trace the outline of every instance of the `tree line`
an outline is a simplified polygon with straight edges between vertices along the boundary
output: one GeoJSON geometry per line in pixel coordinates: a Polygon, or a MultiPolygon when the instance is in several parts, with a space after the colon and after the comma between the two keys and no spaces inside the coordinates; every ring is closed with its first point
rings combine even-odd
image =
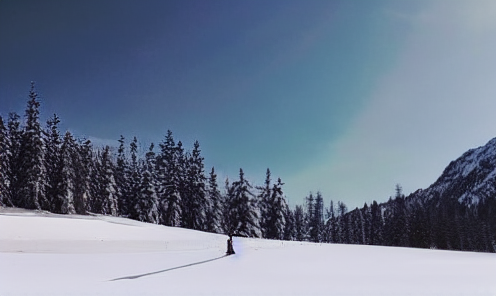
{"type": "Polygon", "coordinates": [[[199,142],[195,141],[191,150],[186,150],[181,141],[176,141],[170,129],[157,147],[152,143],[142,158],[138,153],[138,141],[135,136],[128,144],[122,135],[118,147],[94,147],[88,139],[76,139],[69,131],[62,135],[59,130],[60,119],[54,114],[42,128],[39,116],[40,101],[32,83],[23,124],[18,114],[10,112],[6,125],[0,115],[0,203],[4,206],[43,210],[61,214],[99,214],[119,216],[146,222],[232,235],[273,239],[336,243],[379,245],[496,252],[496,198],[490,198],[472,207],[460,204],[456,199],[433,198],[424,201],[412,195],[405,197],[397,184],[395,197],[382,204],[375,202],[349,212],[344,202],[332,202],[326,209],[321,192],[306,196],[303,204],[291,209],[287,204],[283,191],[284,184],[280,178],[273,182],[271,172],[267,169],[264,185],[254,186],[245,177],[241,168],[237,180],[226,179],[222,188],[218,184],[217,176],[214,167],[206,174],[199,142]]]}

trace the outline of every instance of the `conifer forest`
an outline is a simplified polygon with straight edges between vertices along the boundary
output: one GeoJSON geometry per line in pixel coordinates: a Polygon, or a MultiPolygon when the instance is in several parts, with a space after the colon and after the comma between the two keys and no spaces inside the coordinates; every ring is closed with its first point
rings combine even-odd
{"type": "Polygon", "coordinates": [[[362,207],[349,210],[343,202],[324,204],[324,198],[319,191],[302,198],[302,204],[290,209],[284,194],[284,181],[273,177],[268,168],[264,184],[255,185],[245,178],[242,168],[237,179],[219,180],[214,168],[205,168],[199,141],[194,142],[193,147],[185,147],[169,130],[158,145],[151,144],[143,156],[138,153],[138,138],[126,139],[120,135],[118,147],[96,147],[89,140],[77,138],[70,132],[61,133],[59,129],[60,119],[55,113],[45,124],[40,122],[40,99],[32,83],[24,116],[11,112],[6,119],[0,116],[0,202],[2,206],[41,210],[61,214],[77,214],[84,215],[99,214],[125,217],[145,222],[238,236],[326,243],[358,244],[489,252],[496,252],[496,196],[492,195],[475,203],[468,204],[445,196],[419,197],[419,193],[404,196],[400,185],[396,185],[396,194],[384,203],[373,202],[362,207]]]}

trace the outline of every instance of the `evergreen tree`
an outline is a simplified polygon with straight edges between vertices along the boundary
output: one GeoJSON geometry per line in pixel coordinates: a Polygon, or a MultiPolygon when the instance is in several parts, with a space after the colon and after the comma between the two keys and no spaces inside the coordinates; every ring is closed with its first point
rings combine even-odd
{"type": "Polygon", "coordinates": [[[91,193],[91,171],[93,167],[92,152],[92,148],[90,140],[86,140],[81,143],[75,145],[71,155],[74,174],[74,192],[73,196],[75,212],[78,214],[86,214],[87,206],[88,208],[91,200],[92,200],[91,193]]]}
{"type": "Polygon", "coordinates": [[[60,187],[60,196],[57,196],[56,200],[61,200],[60,209],[60,213],[65,214],[71,214],[75,213],[74,201],[75,185],[75,169],[74,156],[76,147],[76,143],[71,133],[67,131],[64,137],[61,148],[61,156],[59,160],[59,168],[62,181],[60,187]]]}
{"type": "Polygon", "coordinates": [[[370,244],[373,245],[382,245],[383,243],[383,225],[384,223],[381,209],[377,202],[374,200],[371,206],[370,213],[371,211],[371,221],[370,240],[370,244]]]}
{"type": "Polygon", "coordinates": [[[284,229],[283,239],[289,241],[294,239],[295,237],[295,221],[293,213],[290,209],[288,205],[289,204],[285,204],[284,215],[285,222],[284,229]]]}
{"type": "Polygon", "coordinates": [[[260,232],[258,223],[258,216],[256,210],[256,202],[251,191],[252,186],[244,177],[243,169],[240,169],[239,180],[235,182],[228,188],[227,197],[228,211],[227,215],[228,229],[228,233],[239,236],[252,237],[260,237],[260,232]]]}
{"type": "Polygon", "coordinates": [[[207,205],[206,178],[204,172],[203,156],[202,158],[199,142],[195,141],[192,153],[187,157],[185,170],[186,174],[184,180],[185,185],[183,190],[182,203],[183,208],[182,211],[182,225],[187,228],[201,230],[205,230],[207,205]]]}
{"type": "Polygon", "coordinates": [[[130,144],[130,150],[131,160],[127,168],[126,173],[126,177],[127,185],[128,189],[125,196],[126,201],[125,204],[127,205],[128,209],[129,218],[136,220],[139,220],[140,213],[142,210],[146,211],[146,209],[140,209],[139,206],[140,195],[142,190],[141,187],[141,179],[140,170],[138,164],[138,157],[137,153],[138,145],[137,139],[135,136],[130,144]]]}
{"type": "Polygon", "coordinates": [[[4,205],[13,206],[8,190],[9,190],[8,185],[8,139],[7,130],[4,124],[3,118],[0,115],[0,205],[4,205]]]}
{"type": "Polygon", "coordinates": [[[171,130],[169,130],[163,143],[160,144],[161,152],[158,159],[158,168],[159,188],[158,193],[162,215],[161,219],[161,223],[170,226],[180,226],[181,216],[181,198],[180,193],[181,185],[181,181],[179,161],[182,161],[182,147],[177,148],[174,141],[171,130]]]}
{"type": "Polygon", "coordinates": [[[146,154],[145,164],[143,164],[142,175],[141,191],[139,203],[140,212],[139,215],[139,220],[152,223],[159,223],[158,202],[156,191],[156,178],[155,169],[156,165],[155,162],[156,160],[154,150],[154,144],[152,143],[149,148],[149,150],[146,154]]]}
{"type": "Polygon", "coordinates": [[[221,209],[222,201],[222,197],[218,187],[217,181],[217,177],[214,167],[212,167],[209,177],[208,182],[208,189],[207,191],[208,199],[206,215],[206,231],[217,233],[221,233],[221,221],[223,216],[222,207],[221,209]]]}
{"type": "Polygon", "coordinates": [[[35,90],[34,83],[32,83],[29,98],[28,104],[25,115],[26,119],[26,124],[24,133],[22,134],[20,152],[21,176],[20,184],[22,184],[19,196],[20,200],[19,206],[29,209],[42,209],[49,210],[44,193],[44,179],[43,152],[44,150],[42,138],[42,131],[39,119],[39,111],[40,103],[38,100],[38,95],[35,90]]]}
{"type": "Polygon", "coordinates": [[[115,195],[115,183],[113,175],[113,167],[110,155],[110,146],[105,146],[103,150],[98,152],[93,162],[94,167],[92,170],[92,177],[91,196],[90,211],[96,213],[107,215],[117,215],[117,201],[115,195]]]}
{"type": "Polygon", "coordinates": [[[305,240],[306,234],[306,229],[305,214],[302,206],[298,204],[295,208],[294,213],[294,232],[295,240],[300,241],[301,241],[305,240]]]}
{"type": "Polygon", "coordinates": [[[118,206],[119,214],[124,217],[128,217],[130,213],[129,205],[127,204],[128,200],[128,191],[129,193],[128,182],[126,173],[128,170],[128,163],[126,158],[125,149],[125,138],[121,135],[119,141],[119,147],[118,147],[116,164],[114,174],[116,186],[116,197],[118,201],[118,206]]]}
{"type": "Polygon", "coordinates": [[[55,113],[47,122],[47,127],[44,133],[45,153],[44,161],[45,173],[45,195],[51,212],[58,213],[62,213],[62,205],[63,201],[62,198],[64,194],[64,179],[62,175],[63,163],[61,149],[62,141],[58,127],[60,120],[58,116],[55,113]]]}
{"type": "Polygon", "coordinates": [[[269,217],[271,209],[270,210],[271,204],[271,198],[272,194],[271,189],[271,173],[269,168],[267,168],[266,173],[266,177],[264,185],[256,188],[259,190],[259,194],[257,197],[257,201],[260,214],[259,224],[260,224],[261,235],[265,238],[269,238],[271,236],[269,235],[270,221],[271,217],[269,217]]]}
{"type": "Polygon", "coordinates": [[[282,187],[283,183],[279,177],[277,183],[273,185],[272,193],[270,197],[267,211],[266,224],[266,237],[270,239],[283,239],[285,223],[286,223],[284,211],[286,210],[286,203],[283,196],[282,187]]]}
{"type": "Polygon", "coordinates": [[[21,192],[23,184],[22,168],[21,163],[21,144],[23,135],[23,131],[20,127],[20,118],[18,114],[14,113],[9,113],[8,125],[7,148],[7,175],[6,173],[8,186],[7,197],[11,201],[13,206],[21,207],[21,192]]]}

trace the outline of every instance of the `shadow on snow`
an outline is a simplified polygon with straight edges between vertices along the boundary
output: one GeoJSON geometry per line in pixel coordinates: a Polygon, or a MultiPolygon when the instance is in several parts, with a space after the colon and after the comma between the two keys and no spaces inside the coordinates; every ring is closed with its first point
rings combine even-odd
{"type": "Polygon", "coordinates": [[[203,261],[193,263],[185,265],[175,267],[159,271],[142,274],[132,276],[128,276],[119,278],[116,278],[109,281],[114,281],[130,279],[137,279],[143,277],[152,275],[166,272],[174,270],[188,267],[201,264],[221,259],[226,257],[230,255],[223,255],[223,256],[203,261]]]}

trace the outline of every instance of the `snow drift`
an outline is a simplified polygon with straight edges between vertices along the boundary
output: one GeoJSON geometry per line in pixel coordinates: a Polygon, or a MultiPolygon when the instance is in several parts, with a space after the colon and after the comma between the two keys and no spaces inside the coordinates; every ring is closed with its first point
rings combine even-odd
{"type": "Polygon", "coordinates": [[[121,218],[101,216],[66,216],[22,210],[0,209],[0,295],[364,295],[496,295],[496,254],[349,245],[318,244],[241,238],[234,238],[235,255],[224,257],[227,236],[143,223],[121,218]]]}

